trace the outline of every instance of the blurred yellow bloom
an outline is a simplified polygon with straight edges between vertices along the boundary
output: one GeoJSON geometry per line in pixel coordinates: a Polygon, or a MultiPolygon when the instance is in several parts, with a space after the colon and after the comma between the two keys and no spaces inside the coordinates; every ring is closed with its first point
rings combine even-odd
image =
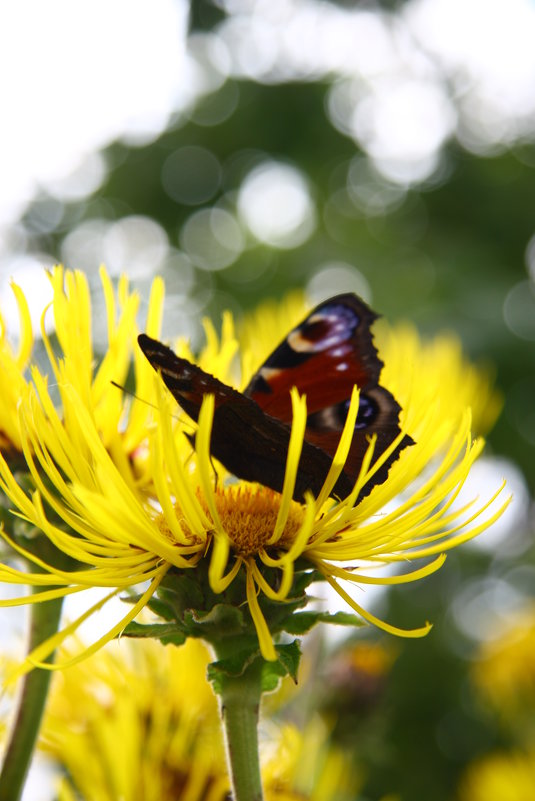
{"type": "Polygon", "coordinates": [[[21,441],[19,433],[17,406],[26,386],[26,373],[33,346],[33,333],[28,305],[24,294],[16,284],[12,283],[11,287],[17,304],[19,319],[19,345],[15,352],[9,338],[6,322],[0,313],[0,374],[2,378],[2,390],[0,394],[0,449],[6,453],[21,450],[21,441]]]}
{"type": "Polygon", "coordinates": [[[346,657],[349,664],[355,671],[372,676],[380,677],[386,675],[391,668],[397,656],[396,650],[381,643],[363,641],[345,649],[343,653],[346,657]]]}
{"type": "Polygon", "coordinates": [[[532,735],[535,739],[535,607],[530,607],[521,612],[517,612],[501,636],[481,646],[471,669],[473,680],[486,705],[490,704],[503,718],[519,728],[520,724],[529,726],[532,735]]]}
{"type": "MultiPolygon", "coordinates": [[[[194,453],[182,433],[192,431],[155,373],[151,389],[136,354],[136,394],[156,400],[151,426],[146,426],[146,408],[125,430],[120,401],[108,401],[107,381],[122,375],[112,365],[121,364],[132,334],[127,325],[116,325],[110,337],[113,352],[90,381],[89,356],[80,363],[77,349],[69,349],[70,337],[84,343],[84,352],[92,352],[85,301],[70,291],[58,313],[66,334],[62,341],[64,359],[54,364],[62,401],[61,413],[53,407],[45,378],[33,370],[33,384],[24,391],[19,410],[22,445],[37,491],[29,495],[20,489],[5,460],[0,460],[0,486],[21,516],[42,531],[57,548],[77,561],[77,569],[61,571],[19,548],[40,570],[27,574],[6,566],[0,567],[0,581],[32,585],[41,591],[5,604],[36,602],[98,586],[110,589],[108,597],[146,581],[125,618],[88,649],[88,654],[119,633],[146,605],[168,572],[175,575],[207,573],[210,591],[223,602],[226,592],[244,582],[243,596],[235,606],[248,606],[263,657],[269,661],[278,658],[264,605],[285,604],[291,596],[298,563],[318,572],[361,618],[397,635],[415,637],[426,634],[431,624],[407,632],[379,619],[359,604],[351,590],[354,585],[407,583],[431,574],[443,565],[446,551],[479,534],[500,515],[508,501],[494,505],[491,515],[483,516],[502,488],[460,509],[454,502],[484,444],[472,438],[470,411],[464,384],[461,366],[450,381],[451,356],[447,347],[438,348],[433,359],[412,332],[405,348],[401,329],[380,354],[389,362],[411,352],[411,360],[385,371],[384,383],[403,406],[400,438],[407,432],[417,443],[404,451],[391,468],[387,479],[355,506],[355,500],[382,460],[370,467],[374,444],[372,440],[351,494],[337,502],[330,495],[347,457],[358,408],[358,391],[354,393],[339,447],[319,495],[299,504],[292,499],[306,421],[306,399],[292,391],[293,421],[282,494],[259,485],[230,481],[219,464],[215,483],[209,447],[214,405],[214,396],[205,396],[199,418],[194,453]],[[140,487],[125,460],[115,456],[127,430],[133,447],[143,444],[147,478],[140,487]],[[389,564],[407,569],[392,575],[375,572],[389,564]]],[[[231,319],[226,316],[220,340],[210,325],[200,366],[230,383],[237,344],[231,319]]],[[[106,598],[33,652],[22,670],[38,664],[86,618],[105,603],[106,598]]],[[[245,344],[240,363],[250,372],[254,363],[245,344]]],[[[260,340],[267,325],[256,325],[260,340]]],[[[288,328],[288,320],[279,332],[281,339],[288,328]]]]}
{"type": "Polygon", "coordinates": [[[465,409],[470,408],[473,428],[479,434],[486,434],[493,426],[502,408],[502,398],[493,385],[494,373],[489,367],[480,367],[469,362],[463,354],[460,341],[454,334],[442,333],[423,342],[415,326],[405,322],[390,326],[380,319],[377,325],[377,341],[385,364],[382,374],[382,379],[387,387],[392,386],[399,387],[400,396],[398,400],[406,412],[412,406],[439,405],[448,404],[447,414],[452,417],[456,414],[462,416],[465,409]],[[447,379],[439,394],[434,381],[427,382],[416,379],[416,374],[434,376],[438,367],[447,379]],[[420,397],[411,401],[411,394],[417,393],[420,397]],[[413,374],[412,382],[406,379],[413,374]]]}
{"type": "Polygon", "coordinates": [[[355,643],[346,642],[330,659],[327,674],[328,689],[325,700],[331,706],[336,705],[346,710],[349,704],[354,711],[373,707],[384,690],[391,669],[398,655],[396,646],[392,644],[392,639],[385,643],[363,640],[355,643]]]}
{"type": "Polygon", "coordinates": [[[498,753],[487,756],[469,766],[461,782],[458,795],[459,801],[532,801],[535,797],[535,752],[518,752],[509,753],[498,753]]]}
{"type": "MultiPolygon", "coordinates": [[[[180,798],[184,801],[224,801],[229,790],[216,698],[205,679],[210,654],[201,642],[191,639],[183,648],[163,648],[151,641],[114,643],[94,657],[57,676],[42,730],[41,746],[67,775],[60,794],[61,801],[80,796],[85,801],[159,801],[169,798],[180,798]]],[[[293,725],[270,729],[270,739],[264,742],[263,778],[266,801],[341,801],[353,798],[356,784],[355,772],[340,751],[328,748],[325,731],[318,723],[299,732],[293,725]]]]}

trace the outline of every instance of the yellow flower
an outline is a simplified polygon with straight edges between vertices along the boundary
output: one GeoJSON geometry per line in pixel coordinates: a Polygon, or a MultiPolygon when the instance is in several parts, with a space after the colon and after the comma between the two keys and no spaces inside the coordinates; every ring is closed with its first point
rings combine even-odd
{"type": "MultiPolygon", "coordinates": [[[[107,349],[102,359],[98,360],[92,341],[92,306],[89,286],[86,276],[78,271],[67,271],[57,265],[48,274],[54,298],[43,310],[41,321],[41,335],[49,360],[55,388],[62,403],[64,388],[74,388],[94,419],[103,442],[127,477],[130,458],[138,456],[137,450],[145,440],[148,411],[153,383],[151,372],[136,345],[136,318],[140,300],[138,294],[130,291],[126,277],[121,278],[116,292],[104,268],[100,272],[107,333],[107,349]],[[124,385],[133,360],[139,397],[127,402],[117,384],[124,385]],[[61,355],[56,355],[45,327],[46,315],[53,315],[55,332],[61,355]]],[[[8,339],[5,321],[0,317],[0,368],[3,378],[0,406],[0,449],[7,456],[14,450],[22,451],[23,445],[18,410],[20,400],[28,391],[27,374],[37,369],[31,366],[34,338],[28,305],[21,288],[12,282],[12,289],[18,306],[20,325],[19,347],[15,354],[8,339]]],[[[151,290],[146,325],[157,336],[160,328],[163,297],[163,281],[156,279],[151,290]]],[[[70,421],[68,414],[71,409],[66,403],[62,422],[68,437],[70,421]]]]}
{"type": "Polygon", "coordinates": [[[328,747],[328,730],[318,719],[299,729],[295,725],[287,724],[282,725],[278,731],[274,731],[272,753],[269,759],[264,760],[263,773],[266,801],[341,801],[345,798],[354,798],[360,780],[353,755],[350,761],[347,754],[332,746],[328,747]]]}
{"type": "MultiPolygon", "coordinates": [[[[58,764],[70,778],[63,783],[61,799],[80,797],[88,801],[160,801],[167,798],[181,798],[190,801],[225,801],[229,790],[216,698],[205,679],[210,654],[202,643],[191,639],[183,648],[162,648],[150,641],[113,643],[97,655],[56,677],[42,731],[41,746],[58,764]]],[[[326,733],[319,724],[306,726],[302,733],[292,726],[270,729],[270,739],[263,744],[266,755],[263,771],[266,801],[335,801],[355,797],[348,792],[355,786],[355,774],[348,760],[339,751],[327,748],[326,733]]]]}
{"type": "Polygon", "coordinates": [[[519,751],[511,753],[498,753],[487,756],[473,763],[468,769],[462,779],[458,796],[460,801],[531,801],[535,796],[535,751],[523,752],[519,751]]]}
{"type": "Polygon", "coordinates": [[[15,353],[9,340],[6,322],[0,314],[0,374],[2,378],[2,390],[0,394],[0,448],[3,452],[8,453],[21,450],[21,443],[18,426],[18,414],[17,409],[19,400],[27,384],[25,375],[33,346],[33,333],[28,305],[24,294],[16,284],[12,283],[11,287],[14,294],[18,309],[19,321],[19,346],[15,353]]]}
{"type": "MultiPolygon", "coordinates": [[[[53,301],[43,313],[41,332],[59,394],[62,414],[61,424],[73,445],[78,426],[75,421],[77,411],[65,394],[75,391],[79,402],[90,414],[100,438],[126,480],[133,481],[132,464],[141,465],[150,403],[153,399],[151,392],[152,380],[135,343],[137,331],[136,321],[140,300],[138,293],[130,291],[126,275],[120,278],[116,292],[104,268],[100,270],[107,334],[107,348],[102,358],[97,358],[92,340],[93,310],[87,277],[79,271],[66,271],[58,265],[49,275],[53,291],[53,301]],[[44,320],[46,314],[53,314],[56,335],[60,349],[60,357],[56,355],[45,329],[44,320]],[[133,362],[138,395],[127,400],[120,388],[127,380],[133,362]]],[[[153,284],[149,301],[146,325],[157,336],[160,329],[164,289],[162,280],[156,279],[153,284]]],[[[34,381],[49,399],[39,373],[34,370],[34,381]]]]}
{"type": "MultiPolygon", "coordinates": [[[[471,437],[471,416],[464,393],[450,381],[448,356],[426,358],[426,347],[412,336],[413,361],[387,372],[385,383],[402,405],[401,434],[371,467],[374,444],[372,439],[351,493],[337,502],[330,495],[348,455],[358,407],[358,391],[354,391],[345,427],[330,470],[317,497],[308,494],[301,505],[292,500],[306,422],[306,399],[292,391],[293,421],[282,494],[259,485],[233,481],[218,464],[216,481],[209,448],[215,397],[206,395],[200,411],[193,455],[185,436],[192,428],[179,412],[155,373],[151,394],[141,367],[143,393],[156,400],[152,427],[137,426],[132,441],[141,442],[146,435],[146,463],[151,479],[137,484],[122,461],[115,459],[114,439],[121,430],[121,415],[110,405],[110,425],[91,391],[94,382],[80,379],[76,353],[64,342],[64,361],[57,364],[63,410],[59,413],[52,404],[45,379],[35,370],[33,384],[24,391],[20,406],[21,438],[36,492],[28,495],[18,486],[6,463],[0,460],[0,486],[21,515],[80,565],[76,570],[59,570],[18,547],[39,569],[30,574],[0,566],[0,581],[31,584],[42,591],[5,604],[36,602],[97,586],[111,589],[107,597],[32,653],[21,671],[39,663],[85,619],[116,593],[146,582],[124,618],[88,650],[88,654],[119,633],[149,601],[163,581],[167,591],[188,576],[202,586],[200,609],[190,595],[174,621],[187,637],[223,602],[237,610],[232,622],[245,638],[251,618],[261,652],[266,661],[278,659],[273,637],[280,631],[298,632],[303,619],[292,613],[307,602],[304,589],[313,578],[327,581],[359,617],[394,634],[416,638],[427,633],[430,623],[406,632],[372,615],[340,581],[352,588],[373,584],[396,585],[425,577],[442,567],[446,551],[477,535],[499,517],[508,500],[482,517],[502,489],[461,509],[454,501],[484,443],[471,437]],[[355,506],[358,494],[407,432],[417,441],[392,465],[387,479],[355,506]],[[409,567],[390,576],[379,571],[388,565],[409,567]],[[243,614],[246,603],[251,617],[243,614]]],[[[230,380],[236,346],[232,323],[227,316],[220,343],[211,327],[201,365],[222,379],[230,380]]],[[[77,338],[90,350],[87,322],[79,315],[79,302],[62,307],[66,331],[76,316],[77,338]]],[[[394,336],[381,355],[389,363],[404,347],[394,336]]],[[[214,632],[207,625],[196,629],[194,637],[214,632]]],[[[246,348],[241,363],[253,366],[246,348]]],[[[103,370],[102,386],[110,377],[110,368],[103,370]]],[[[454,379],[463,382],[460,368],[454,379]]],[[[168,613],[177,608],[169,601],[168,613]]]]}

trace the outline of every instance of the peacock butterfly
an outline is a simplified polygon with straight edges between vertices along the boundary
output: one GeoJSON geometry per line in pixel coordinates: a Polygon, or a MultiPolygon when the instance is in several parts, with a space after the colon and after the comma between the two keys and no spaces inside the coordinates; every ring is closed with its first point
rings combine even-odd
{"type": "MultiPolygon", "coordinates": [[[[335,497],[345,497],[351,492],[369,443],[369,435],[376,434],[374,461],[399,435],[399,405],[390,392],[378,384],[383,363],[377,355],[370,328],[377,315],[356,295],[347,293],[336,296],[319,304],[301,323],[290,332],[254,375],[243,393],[228,386],[185,359],[179,357],[168,347],[144,334],[137,337],[140,347],[153,368],[160,373],[166,385],[182,408],[193,420],[197,421],[204,393],[216,396],[210,451],[231,473],[244,480],[258,482],[280,492],[283,485],[292,418],[290,389],[294,386],[307,397],[307,423],[294,494],[295,500],[302,500],[306,490],[318,495],[331,464],[348,411],[352,389],[355,384],[360,388],[359,408],[350,453],[332,492],[335,497]]],[[[405,447],[414,443],[407,434],[361,491],[358,502],[376,485],[385,482],[390,467],[405,447]]]]}

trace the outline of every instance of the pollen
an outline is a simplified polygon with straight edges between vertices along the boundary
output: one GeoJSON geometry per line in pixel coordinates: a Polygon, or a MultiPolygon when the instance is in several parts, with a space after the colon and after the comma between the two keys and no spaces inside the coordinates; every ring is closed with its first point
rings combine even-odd
{"type": "Polygon", "coordinates": [[[265,486],[242,486],[235,487],[223,487],[215,490],[215,504],[222,525],[236,554],[244,558],[253,556],[263,550],[284,550],[291,546],[302,524],[304,516],[304,507],[292,500],[286,524],[278,541],[269,545],[274,533],[280,506],[281,495],[265,486]]]}

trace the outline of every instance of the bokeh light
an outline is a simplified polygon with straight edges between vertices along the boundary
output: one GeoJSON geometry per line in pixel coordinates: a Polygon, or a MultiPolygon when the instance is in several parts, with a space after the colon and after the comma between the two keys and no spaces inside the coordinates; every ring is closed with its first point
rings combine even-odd
{"type": "Polygon", "coordinates": [[[404,8],[403,17],[424,52],[436,59],[443,75],[452,85],[460,113],[457,133],[463,145],[474,152],[489,153],[496,148],[530,132],[532,137],[535,108],[535,51],[533,47],[533,35],[535,28],[535,6],[531,0],[502,0],[490,3],[480,0],[414,0],[404,8]]]}
{"type": "Polygon", "coordinates": [[[306,291],[312,305],[319,303],[333,295],[348,292],[353,292],[367,302],[371,302],[372,292],[368,281],[355,266],[341,262],[330,262],[319,266],[307,284],[306,291]]]}
{"type": "Polygon", "coordinates": [[[169,248],[168,236],[163,227],[153,219],[137,215],[129,217],[125,217],[109,225],[102,243],[102,260],[112,275],[118,275],[125,271],[131,278],[145,277],[149,274],[156,272],[168,254],[169,248]]]}
{"type": "MultiPolygon", "coordinates": [[[[40,253],[21,255],[17,258],[11,260],[8,267],[4,267],[0,273],[0,292],[1,312],[6,325],[9,338],[16,341],[19,335],[19,316],[18,307],[10,287],[11,279],[22,289],[27,300],[34,334],[39,339],[42,312],[45,307],[52,299],[52,288],[45,269],[53,266],[54,261],[50,256],[40,253]]],[[[45,316],[45,329],[49,332],[54,331],[54,322],[52,313],[45,316]]]]}
{"type": "Polygon", "coordinates": [[[518,283],[509,291],[504,301],[503,312],[504,318],[508,327],[516,336],[529,341],[535,341],[535,283],[527,280],[518,283]]]}
{"type": "Polygon", "coordinates": [[[297,167],[277,162],[265,162],[252,170],[245,178],[239,191],[238,200],[238,210],[241,217],[253,235],[260,241],[277,248],[294,248],[306,241],[313,231],[315,224],[315,210],[307,181],[297,167]]]}
{"type": "Polygon", "coordinates": [[[387,180],[374,168],[374,164],[362,156],[356,156],[350,162],[347,173],[347,192],[355,207],[363,214],[368,217],[379,216],[390,212],[401,205],[406,196],[406,190],[398,184],[387,180]]]}
{"type": "Polygon", "coordinates": [[[504,630],[509,624],[511,617],[525,606],[526,596],[524,592],[505,579],[494,576],[490,576],[485,578],[473,580],[460,589],[452,605],[452,615],[459,630],[472,641],[488,641],[500,637],[504,630]]]}
{"type": "Polygon", "coordinates": [[[460,508],[475,497],[483,497],[489,486],[498,486],[504,479],[507,484],[507,490],[512,496],[512,502],[490,529],[467,544],[468,547],[485,551],[493,555],[496,559],[509,560],[524,553],[529,545],[526,534],[530,504],[530,495],[524,476],[511,460],[483,455],[473,466],[468,480],[463,487],[456,500],[455,506],[460,508]]]}
{"type": "Polygon", "coordinates": [[[233,214],[221,208],[216,207],[211,209],[204,209],[194,213],[187,220],[180,233],[180,244],[183,250],[187,253],[193,264],[205,270],[222,270],[234,262],[243,249],[244,245],[244,239],[240,225],[233,214]]]}
{"type": "Polygon", "coordinates": [[[162,184],[167,194],[178,203],[192,206],[201,204],[213,198],[219,187],[221,179],[221,166],[214,154],[205,148],[192,145],[181,147],[169,156],[164,163],[162,171],[162,184]]]}

